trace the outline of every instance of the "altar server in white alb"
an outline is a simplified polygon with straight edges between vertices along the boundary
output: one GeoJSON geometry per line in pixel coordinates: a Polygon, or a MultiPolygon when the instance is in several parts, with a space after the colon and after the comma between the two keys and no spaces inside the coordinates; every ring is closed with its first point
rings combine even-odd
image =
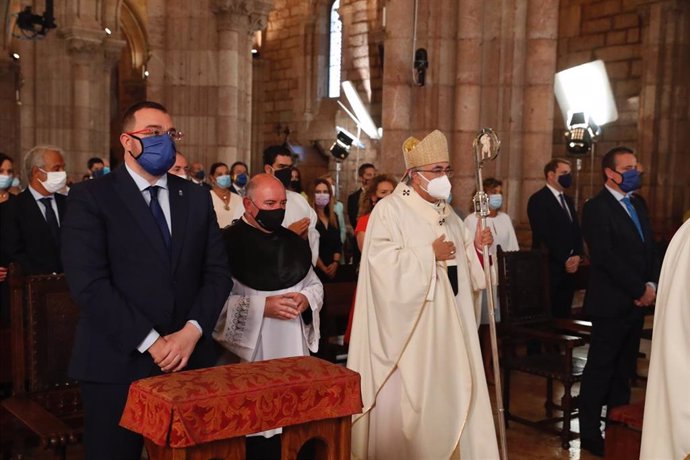
{"type": "Polygon", "coordinates": [[[448,204],[451,171],[446,137],[439,131],[434,131],[420,141],[411,137],[404,142],[403,150],[407,173],[392,194],[378,201],[370,217],[362,257],[347,367],[360,373],[364,408],[362,414],[353,416],[352,455],[354,459],[498,459],[499,455],[489,397],[483,370],[477,332],[475,297],[484,286],[484,276],[478,251],[484,245],[493,243],[489,229],[470,232],[448,204]]]}
{"type": "Polygon", "coordinates": [[[646,394],[642,436],[641,460],[670,459],[686,459],[690,457],[690,403],[688,397],[688,383],[690,379],[690,273],[690,219],[676,233],[667,249],[662,268],[655,308],[651,355],[646,394]]]}

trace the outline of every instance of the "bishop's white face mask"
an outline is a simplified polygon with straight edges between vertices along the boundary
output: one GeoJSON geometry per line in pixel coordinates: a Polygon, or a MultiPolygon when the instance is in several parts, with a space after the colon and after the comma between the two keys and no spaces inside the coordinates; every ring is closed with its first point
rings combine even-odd
{"type": "Polygon", "coordinates": [[[422,188],[432,197],[439,200],[447,200],[451,192],[452,186],[447,176],[448,175],[443,174],[442,176],[429,180],[425,178],[422,174],[418,172],[418,175],[428,183],[426,189],[422,188]]]}
{"type": "Polygon", "coordinates": [[[39,178],[39,181],[43,186],[49,193],[55,193],[64,188],[66,184],[67,176],[65,171],[56,171],[47,172],[42,169],[40,170],[47,174],[47,178],[46,181],[41,181],[39,178]]]}

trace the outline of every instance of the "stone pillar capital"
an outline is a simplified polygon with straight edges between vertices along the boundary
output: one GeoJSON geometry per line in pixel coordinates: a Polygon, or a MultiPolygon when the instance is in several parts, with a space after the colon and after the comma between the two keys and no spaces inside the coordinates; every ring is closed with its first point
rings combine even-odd
{"type": "Polygon", "coordinates": [[[217,21],[217,26],[219,31],[228,30],[234,30],[251,34],[256,31],[264,29],[267,24],[268,15],[273,7],[273,0],[211,0],[211,10],[216,15],[217,21]]]}
{"type": "Polygon", "coordinates": [[[68,53],[72,56],[87,59],[91,59],[101,51],[101,46],[106,36],[105,31],[99,30],[73,27],[61,32],[60,36],[66,40],[68,53]]]}

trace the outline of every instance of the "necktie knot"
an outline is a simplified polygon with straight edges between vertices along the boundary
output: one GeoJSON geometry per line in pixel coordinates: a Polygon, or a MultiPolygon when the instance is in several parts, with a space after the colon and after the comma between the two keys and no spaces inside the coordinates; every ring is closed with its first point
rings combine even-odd
{"type": "Polygon", "coordinates": [[[151,199],[157,199],[158,192],[160,187],[156,185],[151,186],[147,187],[147,189],[149,192],[151,199]]]}
{"type": "Polygon", "coordinates": [[[45,206],[52,206],[51,201],[52,203],[52,197],[43,197],[45,198],[40,198],[39,201],[45,206]]]}

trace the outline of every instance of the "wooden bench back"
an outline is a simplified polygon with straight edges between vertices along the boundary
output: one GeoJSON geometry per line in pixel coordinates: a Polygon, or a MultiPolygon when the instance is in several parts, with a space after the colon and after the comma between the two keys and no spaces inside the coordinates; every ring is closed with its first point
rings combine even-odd
{"type": "Polygon", "coordinates": [[[68,369],[79,313],[78,307],[71,297],[64,274],[22,276],[19,268],[14,264],[10,266],[9,277],[11,305],[13,390],[15,395],[36,393],[75,387],[77,383],[68,378],[68,369]]]}

